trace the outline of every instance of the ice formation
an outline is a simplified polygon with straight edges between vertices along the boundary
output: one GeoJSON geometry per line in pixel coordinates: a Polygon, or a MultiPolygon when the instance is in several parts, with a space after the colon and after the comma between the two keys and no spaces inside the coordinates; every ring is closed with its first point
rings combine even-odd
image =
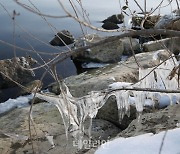
{"type": "MultiPolygon", "coordinates": [[[[61,94],[57,96],[53,96],[37,93],[35,96],[39,98],[47,101],[54,104],[58,109],[63,119],[64,124],[66,132],[66,136],[68,140],[68,133],[72,133],[72,135],[78,140],[78,144],[80,150],[83,146],[82,142],[84,133],[84,124],[85,120],[89,117],[90,121],[95,117],[97,113],[99,108],[101,108],[104,104],[105,93],[98,91],[100,92],[93,91],[91,92],[87,95],[83,97],[77,98],[73,97],[70,92],[67,86],[64,84],[66,90],[61,92],[61,94]]],[[[91,126],[91,122],[89,128],[89,131],[91,126]]],[[[90,131],[89,132],[89,136],[90,135],[90,131]]]]}
{"type": "MultiPolygon", "coordinates": [[[[180,99],[179,94],[170,94],[172,93],[167,94],[158,92],[153,92],[137,91],[132,89],[136,87],[141,88],[163,89],[174,90],[178,90],[178,84],[176,75],[170,81],[169,76],[173,68],[179,64],[175,58],[170,58],[165,62],[160,65],[156,68],[151,68],[145,69],[139,68],[139,81],[137,84],[125,83],[121,83],[119,82],[109,85],[109,88],[104,91],[91,91],[88,95],[81,97],[77,98],[72,96],[67,86],[63,83],[65,90],[62,90],[62,87],[60,86],[61,90],[61,94],[57,96],[53,96],[45,94],[37,93],[35,96],[54,104],[58,109],[63,119],[65,127],[67,138],[70,131],[74,137],[78,140],[80,150],[83,146],[82,141],[83,141],[84,129],[84,124],[85,120],[89,117],[91,122],[90,123],[90,127],[91,129],[92,118],[94,118],[99,110],[105,103],[110,96],[115,96],[119,113],[119,122],[123,119],[124,115],[130,116],[130,105],[135,101],[135,106],[138,113],[142,113],[144,105],[149,104],[154,105],[156,101],[161,102],[166,94],[166,100],[170,99],[169,100],[169,104],[178,103],[180,99]],[[131,98],[133,94],[133,99],[131,98]]],[[[91,132],[89,128],[89,137],[91,132]]]]}

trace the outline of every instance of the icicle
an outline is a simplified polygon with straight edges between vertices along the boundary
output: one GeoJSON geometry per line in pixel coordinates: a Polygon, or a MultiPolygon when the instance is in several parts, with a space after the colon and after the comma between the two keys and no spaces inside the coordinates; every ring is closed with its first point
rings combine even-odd
{"type": "Polygon", "coordinates": [[[137,112],[137,116],[136,114],[137,119],[137,123],[138,123],[135,131],[135,135],[139,135],[138,134],[140,131],[142,127],[142,112],[137,112]]]}
{"type": "Polygon", "coordinates": [[[130,110],[129,95],[129,91],[116,91],[108,95],[108,99],[110,96],[115,96],[116,98],[117,105],[118,109],[119,120],[120,124],[121,122],[124,117],[124,115],[127,115],[129,118],[130,114],[130,110]]]}
{"type": "Polygon", "coordinates": [[[88,133],[89,138],[91,138],[91,134],[92,122],[92,118],[90,118],[90,122],[89,126],[88,133]]]}
{"type": "Polygon", "coordinates": [[[136,110],[139,112],[142,112],[143,110],[143,108],[145,101],[146,96],[145,98],[145,92],[135,91],[133,92],[135,99],[136,110]]]}
{"type": "Polygon", "coordinates": [[[176,90],[178,87],[177,80],[178,79],[174,78],[170,80],[168,77],[171,71],[174,67],[175,66],[179,65],[178,64],[177,60],[174,57],[173,59],[171,58],[156,68],[151,68],[145,69],[139,68],[139,79],[145,78],[144,79],[140,81],[140,87],[143,88],[150,88],[165,89],[169,89],[176,90]]]}
{"type": "Polygon", "coordinates": [[[118,108],[119,120],[120,124],[121,122],[124,117],[125,114],[126,116],[126,113],[129,117],[129,111],[130,111],[129,107],[130,109],[129,102],[129,91],[123,91],[119,92],[116,92],[116,99],[118,108]]]}

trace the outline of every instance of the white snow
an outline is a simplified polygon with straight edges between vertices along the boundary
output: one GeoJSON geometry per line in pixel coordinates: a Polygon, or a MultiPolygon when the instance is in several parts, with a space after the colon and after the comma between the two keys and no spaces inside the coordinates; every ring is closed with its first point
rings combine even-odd
{"type": "MultiPolygon", "coordinates": [[[[157,154],[160,152],[159,151],[165,131],[164,131],[154,135],[151,133],[145,134],[133,137],[125,138],[121,138],[121,137],[105,143],[106,144],[101,145],[97,151],[96,150],[95,154],[157,154]]],[[[179,154],[180,152],[180,128],[175,128],[177,129],[170,130],[168,131],[166,136],[164,142],[161,153],[164,154],[179,154]]]]}
{"type": "Polygon", "coordinates": [[[31,94],[32,95],[20,96],[15,99],[9,99],[3,103],[0,103],[0,114],[2,114],[11,110],[15,108],[20,108],[26,106],[30,105],[29,104],[29,101],[33,99],[33,95],[31,94]]]}
{"type": "Polygon", "coordinates": [[[107,87],[111,89],[116,89],[123,88],[132,87],[130,86],[134,83],[122,82],[115,82],[111,84],[107,87]]]}

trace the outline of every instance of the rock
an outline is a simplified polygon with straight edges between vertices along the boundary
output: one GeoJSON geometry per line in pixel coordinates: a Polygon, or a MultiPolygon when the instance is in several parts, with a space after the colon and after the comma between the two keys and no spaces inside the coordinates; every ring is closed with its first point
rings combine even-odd
{"type": "Polygon", "coordinates": [[[35,75],[33,71],[29,69],[32,68],[30,67],[36,63],[36,62],[33,58],[29,57],[16,57],[16,58],[1,60],[0,61],[0,69],[1,67],[0,76],[0,89],[8,88],[10,87],[17,86],[12,80],[21,84],[24,84],[29,82],[33,80],[35,75]]]}
{"type": "MultiPolygon", "coordinates": [[[[131,20],[130,19],[131,23],[131,29],[138,30],[142,29],[142,25],[143,27],[143,28],[147,29],[154,28],[155,25],[158,21],[160,17],[161,16],[155,15],[148,16],[146,20],[145,20],[143,25],[140,24],[143,22],[144,18],[144,14],[140,15],[141,14],[136,14],[138,15],[133,16],[131,20]]],[[[137,36],[134,37],[138,39],[139,39],[139,43],[142,44],[146,42],[162,39],[162,37],[165,37],[161,35],[162,36],[158,35],[146,36],[140,35],[142,36],[137,35],[137,36]]]]}
{"type": "Polygon", "coordinates": [[[135,54],[140,52],[141,48],[140,50],[140,45],[138,41],[137,40],[137,39],[130,38],[132,39],[128,38],[124,38],[120,40],[122,41],[124,47],[123,54],[126,55],[133,55],[132,49],[133,50],[135,54]]]}
{"type": "MultiPolygon", "coordinates": [[[[113,42],[100,45],[87,50],[80,53],[74,56],[72,56],[72,58],[74,61],[89,62],[93,62],[110,63],[119,61],[121,56],[123,52],[123,45],[121,42],[121,40],[118,40],[113,42]]],[[[97,35],[92,35],[87,39],[85,40],[84,38],[78,39],[80,40],[76,42],[78,43],[75,43],[75,48],[88,45],[99,41],[104,39],[97,35]],[[91,38],[93,39],[90,39],[91,38]]]]}
{"type": "Polygon", "coordinates": [[[165,29],[178,30],[178,31],[180,30],[179,25],[180,27],[180,19],[179,10],[178,10],[174,12],[173,13],[162,16],[159,20],[154,27],[154,28],[161,29],[165,29]]]}
{"type": "Polygon", "coordinates": [[[137,119],[136,119],[132,121],[128,128],[121,132],[118,136],[127,137],[134,136],[146,133],[153,133],[155,134],[165,130],[172,129],[178,127],[179,127],[180,119],[180,104],[176,104],[176,105],[169,106],[166,108],[162,110],[159,110],[152,113],[147,113],[142,115],[140,120],[139,123],[137,119]]]}
{"type": "Polygon", "coordinates": [[[121,14],[117,14],[113,15],[102,21],[104,23],[110,22],[116,24],[122,24],[124,20],[124,16],[121,12],[121,14]]]}
{"type": "Polygon", "coordinates": [[[102,26],[102,28],[107,29],[105,30],[110,30],[119,29],[119,26],[116,24],[112,22],[107,22],[109,21],[105,22],[102,26]]]}
{"type": "Polygon", "coordinates": [[[74,43],[74,38],[70,32],[66,30],[61,30],[63,31],[58,32],[55,36],[50,42],[51,45],[54,46],[63,46],[68,45],[74,43]]]}
{"type": "Polygon", "coordinates": [[[124,21],[124,16],[122,13],[120,14],[113,15],[102,21],[104,24],[103,23],[102,28],[107,29],[105,30],[110,30],[117,29],[120,27],[116,24],[122,24],[124,21]]]}
{"type": "MultiPolygon", "coordinates": [[[[144,28],[147,29],[153,28],[158,21],[160,17],[161,16],[153,15],[152,16],[148,16],[143,25],[144,28]]],[[[144,17],[145,16],[140,15],[142,16],[139,15],[135,15],[137,16],[133,16],[131,20],[131,24],[132,24],[131,28],[134,29],[138,30],[141,29],[141,22],[143,21],[144,17]]]]}
{"type": "Polygon", "coordinates": [[[173,24],[169,25],[170,26],[166,28],[168,29],[180,31],[180,19],[175,21],[174,20],[173,24]]]}
{"type": "MultiPolygon", "coordinates": [[[[87,50],[75,55],[76,56],[72,56],[73,61],[87,62],[91,62],[108,63],[114,63],[120,61],[122,54],[127,54],[131,53],[132,54],[130,47],[129,48],[130,42],[128,38],[124,38],[126,39],[121,39],[111,42],[104,44],[102,44],[87,50]]],[[[90,35],[88,39],[85,40],[84,38],[79,39],[75,44],[75,48],[81,47],[87,45],[92,44],[99,41],[103,39],[103,38],[97,35],[90,35]]],[[[140,51],[140,46],[136,39],[131,39],[132,43],[132,48],[135,52],[136,53],[140,51]]]]}
{"type": "Polygon", "coordinates": [[[180,38],[178,37],[174,37],[172,38],[168,38],[160,40],[148,42],[143,44],[143,51],[146,52],[156,51],[162,49],[167,49],[167,48],[172,52],[177,55],[178,55],[180,47],[179,40],[180,42],[180,38]]]}
{"type": "MultiPolygon", "coordinates": [[[[107,89],[109,85],[115,82],[125,82],[136,83],[138,80],[138,67],[133,57],[130,57],[126,62],[115,64],[109,65],[103,68],[98,69],[83,73],[82,74],[69,77],[64,80],[68,87],[69,87],[71,94],[75,97],[81,97],[88,94],[88,92],[93,91],[97,91],[107,89]]],[[[128,126],[128,125],[135,116],[135,112],[133,112],[133,107],[132,110],[132,114],[131,117],[133,118],[128,121],[128,119],[126,124],[120,125],[119,123],[117,111],[117,106],[115,101],[112,97],[106,103],[98,112],[97,117],[101,119],[107,120],[115,124],[119,127],[124,129],[124,128],[128,126]]],[[[159,64],[162,59],[162,58],[169,57],[169,53],[166,50],[162,50],[158,55],[157,52],[144,53],[136,54],[136,58],[142,67],[147,68],[155,66],[159,64]],[[158,58],[154,59],[154,55],[158,56],[158,58]],[[160,56],[162,52],[164,56],[160,56]]],[[[58,87],[56,83],[55,83],[51,85],[52,92],[59,94],[58,87]]]]}
{"type": "Polygon", "coordinates": [[[128,116],[126,114],[120,124],[119,121],[117,105],[115,98],[116,97],[110,97],[106,103],[104,105],[98,112],[97,116],[96,117],[100,119],[104,119],[108,121],[109,121],[117,126],[122,130],[126,129],[128,127],[132,120],[134,120],[136,117],[136,110],[135,106],[131,106],[130,109],[130,117],[126,117],[128,116]]]}
{"type": "MultiPolygon", "coordinates": [[[[34,106],[32,112],[33,123],[31,123],[31,132],[34,149],[35,153],[49,153],[54,154],[65,153],[69,153],[73,154],[77,153],[77,141],[76,143],[73,137],[69,137],[69,142],[67,145],[65,131],[62,118],[56,107],[48,103],[42,103],[34,106]],[[53,142],[49,143],[48,139],[53,138],[53,142]]],[[[28,130],[29,124],[28,119],[29,111],[29,107],[25,107],[27,108],[16,109],[9,113],[10,114],[5,115],[0,118],[0,147],[1,153],[33,153],[31,141],[29,138],[29,128],[28,130]]],[[[110,123],[104,120],[94,119],[92,123],[92,144],[94,143],[95,148],[99,145],[101,141],[106,141],[112,137],[116,136],[120,131],[117,127],[110,123]]],[[[85,124],[85,132],[87,133],[87,129],[89,125],[88,120],[85,124]]],[[[90,142],[86,134],[84,143],[90,142]]],[[[88,150],[88,144],[86,144],[87,148],[84,150],[88,150]]],[[[93,145],[90,144],[90,149],[93,145]]]]}

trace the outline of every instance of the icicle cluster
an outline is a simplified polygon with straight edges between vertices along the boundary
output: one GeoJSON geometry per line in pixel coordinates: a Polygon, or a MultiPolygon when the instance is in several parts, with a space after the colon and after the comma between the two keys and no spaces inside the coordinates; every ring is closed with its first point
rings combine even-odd
{"type": "MultiPolygon", "coordinates": [[[[130,115],[129,110],[131,102],[129,94],[131,93],[134,97],[133,96],[135,104],[135,105],[137,112],[141,113],[145,104],[147,99],[150,99],[153,104],[153,106],[157,100],[160,104],[161,102],[166,96],[166,102],[168,98],[170,102],[171,105],[174,102],[178,103],[180,101],[180,97],[179,94],[175,94],[171,93],[167,94],[156,92],[135,91],[128,91],[120,90],[122,91],[117,91],[118,88],[123,88],[121,87],[127,88],[131,88],[135,87],[142,88],[164,89],[173,90],[177,90],[178,88],[178,80],[176,75],[174,78],[170,79],[169,76],[174,67],[178,65],[178,61],[174,58],[170,58],[170,59],[160,65],[156,68],[151,68],[145,69],[139,68],[139,80],[141,81],[136,84],[132,85],[125,83],[127,84],[118,84],[120,83],[115,84],[115,83],[110,85],[111,89],[117,89],[109,95],[109,97],[113,95],[116,97],[119,115],[119,121],[121,122],[122,118],[123,120],[124,115],[130,115]]],[[[163,107],[167,105],[168,104],[161,104],[158,106],[163,107]]],[[[165,103],[165,101],[162,102],[165,103]]]]}
{"type": "Polygon", "coordinates": [[[78,148],[81,149],[83,145],[82,143],[84,132],[84,123],[87,118],[90,118],[89,134],[89,138],[91,134],[91,126],[92,120],[96,115],[98,111],[104,104],[105,93],[92,91],[87,95],[83,97],[77,98],[73,97],[70,92],[67,86],[65,85],[66,90],[61,92],[61,94],[57,96],[53,96],[37,93],[36,96],[37,97],[53,104],[57,107],[63,119],[64,124],[66,132],[66,136],[68,140],[68,133],[72,133],[74,137],[78,140],[78,148]]]}
{"type": "MultiPolygon", "coordinates": [[[[78,141],[78,143],[82,143],[84,132],[84,124],[85,120],[89,117],[91,119],[90,126],[91,127],[92,120],[96,115],[98,111],[105,103],[110,96],[115,96],[116,98],[119,115],[119,122],[123,119],[124,115],[130,116],[130,104],[132,104],[130,98],[130,92],[134,96],[134,100],[136,109],[140,114],[143,110],[143,108],[147,98],[152,100],[153,105],[155,101],[160,101],[162,94],[155,92],[147,92],[127,90],[117,90],[118,88],[127,87],[134,88],[132,87],[147,88],[166,89],[173,90],[177,90],[178,84],[176,77],[172,78],[171,80],[168,78],[170,73],[174,66],[179,65],[175,58],[173,58],[168,60],[156,68],[143,69],[139,68],[139,78],[140,82],[132,86],[132,84],[128,83],[115,83],[110,85],[111,90],[116,89],[107,95],[103,92],[99,91],[92,91],[87,95],[83,97],[76,98],[72,96],[67,86],[64,84],[66,90],[61,90],[61,94],[57,96],[51,96],[43,94],[37,93],[36,97],[47,101],[54,104],[58,109],[63,119],[65,127],[67,138],[69,132],[73,132],[72,133],[78,141]]],[[[173,94],[166,94],[171,102],[176,96],[176,101],[179,101],[179,97],[173,94]]],[[[83,146],[82,144],[78,144],[80,150],[83,146]]],[[[91,132],[89,131],[89,137],[91,132]]]]}

